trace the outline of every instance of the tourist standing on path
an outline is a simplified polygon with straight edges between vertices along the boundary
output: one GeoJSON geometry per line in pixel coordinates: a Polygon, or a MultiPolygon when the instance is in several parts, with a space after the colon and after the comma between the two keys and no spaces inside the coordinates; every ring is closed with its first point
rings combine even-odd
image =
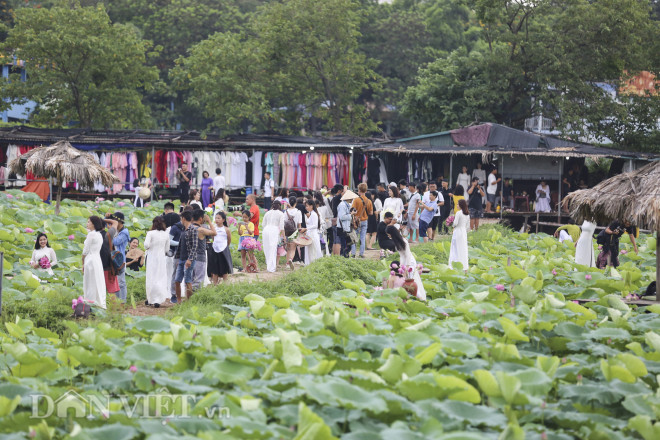
{"type": "Polygon", "coordinates": [[[575,263],[591,267],[596,267],[596,262],[593,241],[593,235],[597,224],[584,220],[581,229],[580,235],[575,246],[575,263]]]}
{"type": "Polygon", "coordinates": [[[465,189],[469,188],[471,180],[469,173],[468,175],[468,170],[467,166],[463,166],[462,168],[462,172],[459,174],[457,178],[455,187],[461,186],[464,190],[465,192],[465,189]]]}
{"type": "Polygon", "coordinates": [[[266,210],[270,210],[274,198],[275,190],[275,182],[271,177],[269,172],[265,172],[264,175],[264,207],[266,210]]]}
{"type": "Polygon", "coordinates": [[[260,232],[259,230],[260,212],[259,208],[256,203],[256,196],[253,194],[251,194],[246,196],[246,203],[248,207],[251,214],[250,222],[252,222],[254,229],[254,235],[255,241],[259,239],[260,232]]]}
{"type": "Polygon", "coordinates": [[[185,283],[187,300],[193,295],[192,285],[196,255],[198,243],[198,233],[197,229],[192,223],[192,213],[189,211],[184,211],[181,216],[182,223],[185,229],[181,236],[178,250],[179,254],[178,263],[175,276],[175,288],[177,301],[180,305],[182,299],[181,282],[185,283]]]}
{"type": "Polygon", "coordinates": [[[478,179],[479,184],[482,185],[486,184],[486,173],[484,169],[482,169],[482,163],[477,163],[475,170],[474,168],[472,172],[472,176],[473,180],[476,176],[478,179]]]}
{"type": "Polygon", "coordinates": [[[437,194],[436,201],[437,206],[434,213],[433,212],[433,217],[428,227],[426,235],[430,240],[434,240],[435,236],[435,233],[441,214],[440,212],[441,208],[444,204],[445,199],[441,193],[437,189],[437,185],[435,181],[431,181],[428,186],[428,191],[426,191],[422,197],[423,202],[428,205],[430,199],[430,195],[431,191],[436,191],[437,194]]]}
{"type": "Polygon", "coordinates": [[[214,202],[214,214],[218,212],[222,211],[224,212],[228,203],[229,199],[225,192],[225,190],[221,188],[217,191],[216,196],[214,202]]]}
{"type": "Polygon", "coordinates": [[[478,177],[474,177],[470,187],[468,190],[469,197],[469,201],[468,205],[470,218],[470,229],[474,231],[478,230],[479,224],[479,219],[483,217],[483,197],[486,195],[482,187],[480,186],[478,177]]]}
{"type": "Polygon", "coordinates": [[[341,202],[341,198],[344,192],[344,187],[337,183],[330,191],[331,196],[330,207],[332,211],[331,230],[332,228],[332,244],[333,242],[332,251],[332,255],[340,255],[342,250],[345,246],[345,237],[339,234],[340,225],[338,219],[338,207],[341,202]]]}
{"type": "Polygon", "coordinates": [[[170,243],[170,239],[169,235],[166,231],[166,226],[163,217],[159,216],[154,218],[151,230],[147,232],[144,244],[147,258],[146,279],[146,298],[145,305],[153,305],[156,309],[170,297],[169,290],[169,280],[167,277],[167,269],[166,254],[169,249],[170,243]]]}
{"type": "Polygon", "coordinates": [[[171,263],[170,289],[171,297],[170,299],[172,303],[177,303],[177,300],[175,284],[175,279],[180,257],[181,243],[183,240],[185,228],[182,221],[182,217],[177,215],[178,220],[169,228],[170,240],[170,253],[172,254],[171,263]]]}
{"type": "Polygon", "coordinates": [[[54,275],[53,269],[51,268],[57,264],[57,257],[54,250],[50,247],[47,236],[43,233],[39,233],[35,241],[35,246],[29,263],[32,268],[45,270],[50,276],[54,275]]]}
{"type": "Polygon", "coordinates": [[[210,205],[214,199],[215,192],[213,186],[213,179],[211,179],[208,171],[203,171],[203,178],[201,184],[201,196],[203,208],[204,209],[210,205]]]}
{"type": "MultiPolygon", "coordinates": [[[[221,175],[221,169],[216,167],[215,171],[216,175],[213,179],[213,189],[215,193],[216,196],[221,188],[224,192],[225,188],[225,177],[221,175]]],[[[217,201],[217,197],[214,197],[216,199],[217,201]]]]}
{"type": "Polygon", "coordinates": [[[177,171],[177,177],[179,181],[178,189],[180,193],[180,200],[182,204],[186,204],[189,200],[190,182],[192,178],[192,173],[188,169],[188,165],[184,162],[177,171]]]}
{"type": "Polygon", "coordinates": [[[437,212],[438,204],[437,202],[438,194],[436,191],[431,191],[429,195],[429,199],[427,202],[421,201],[420,204],[421,211],[419,225],[419,236],[423,239],[424,243],[428,242],[429,238],[427,234],[434,217],[436,210],[437,212]]]}
{"type": "Polygon", "coordinates": [[[202,206],[201,197],[201,193],[199,190],[195,189],[191,189],[189,193],[189,198],[187,206],[193,206],[193,210],[202,210],[205,208],[202,206]]]}
{"type": "Polygon", "coordinates": [[[413,256],[409,245],[400,233],[398,229],[393,226],[388,226],[386,232],[390,237],[394,244],[395,249],[399,252],[399,258],[401,266],[413,268],[413,279],[417,285],[417,298],[423,301],[426,301],[426,293],[420,275],[415,257],[413,256]]]}
{"type": "Polygon", "coordinates": [[[463,270],[467,272],[468,268],[468,242],[467,233],[470,223],[470,219],[468,205],[465,200],[459,200],[459,210],[456,214],[453,223],[454,230],[453,232],[450,250],[449,261],[449,265],[453,267],[453,262],[458,262],[462,264],[463,270]]]}
{"type": "Polygon", "coordinates": [[[451,197],[449,192],[448,183],[446,180],[442,180],[439,198],[442,197],[443,202],[441,205],[439,202],[439,212],[440,214],[438,218],[437,229],[438,233],[442,234],[448,232],[448,228],[446,224],[446,220],[449,216],[451,212],[451,203],[452,205],[451,197]]]}
{"type": "Polygon", "coordinates": [[[453,191],[451,194],[454,206],[454,216],[460,209],[460,208],[459,204],[460,200],[465,200],[465,189],[462,185],[458,185],[453,191]]]}
{"type": "Polygon", "coordinates": [[[88,233],[85,240],[82,255],[83,287],[83,292],[85,301],[93,303],[104,309],[106,308],[106,288],[105,284],[103,266],[100,255],[101,248],[103,244],[103,238],[100,231],[104,229],[104,222],[99,216],[92,216],[88,218],[87,227],[88,233]]]}
{"type": "Polygon", "coordinates": [[[228,274],[233,272],[231,253],[229,247],[231,243],[231,233],[229,229],[226,225],[226,214],[219,210],[215,215],[215,227],[216,235],[211,246],[208,250],[208,255],[207,276],[211,277],[213,285],[217,285],[221,277],[223,281],[228,281],[228,274]]]}
{"type": "Polygon", "coordinates": [[[307,235],[312,241],[311,245],[306,246],[305,259],[305,265],[309,265],[310,263],[323,256],[320,243],[320,237],[321,219],[316,208],[316,202],[312,199],[308,199],[305,204],[306,214],[306,228],[301,231],[307,235]]]}
{"type": "Polygon", "coordinates": [[[493,168],[488,176],[488,185],[486,190],[487,196],[486,208],[485,212],[489,213],[493,213],[496,207],[497,203],[497,195],[499,183],[501,182],[501,178],[497,177],[497,169],[493,168]]]}
{"type": "Polygon", "coordinates": [[[396,221],[397,227],[400,227],[400,223],[402,222],[402,214],[404,210],[404,205],[400,197],[399,191],[396,186],[390,186],[388,189],[388,193],[389,197],[385,201],[383,205],[383,212],[392,212],[394,216],[394,220],[396,221]]]}
{"type": "Polygon", "coordinates": [[[370,200],[367,199],[366,194],[368,188],[366,183],[360,183],[358,186],[358,196],[353,201],[352,206],[356,211],[356,217],[360,220],[358,234],[360,241],[359,255],[363,259],[366,246],[366,240],[368,225],[368,217],[373,214],[373,206],[370,200]]]}
{"type": "Polygon", "coordinates": [[[367,236],[367,241],[366,250],[374,250],[374,246],[380,217],[380,214],[382,210],[382,202],[378,197],[376,191],[373,190],[366,193],[367,197],[372,203],[373,205],[372,215],[371,213],[368,217],[367,236]]]}
{"type": "Polygon", "coordinates": [[[301,229],[302,225],[302,212],[296,207],[297,203],[297,198],[293,194],[289,198],[289,208],[284,211],[284,216],[286,240],[287,259],[286,263],[292,271],[294,268],[293,261],[296,251],[296,245],[293,241],[295,238],[295,233],[301,229]]]}
{"type": "Polygon", "coordinates": [[[351,205],[353,201],[358,196],[350,190],[346,190],[342,196],[341,201],[337,209],[338,215],[338,232],[343,238],[343,246],[341,250],[341,255],[347,258],[352,247],[353,249],[355,244],[350,241],[349,234],[351,231],[351,223],[353,216],[351,205]]]}
{"type": "Polygon", "coordinates": [[[407,219],[409,235],[409,242],[412,243],[419,238],[418,234],[419,226],[419,203],[421,200],[421,195],[424,191],[425,187],[421,184],[416,186],[414,183],[410,183],[409,188],[411,195],[408,202],[408,217],[407,219]]]}
{"type": "Polygon", "coordinates": [[[256,268],[256,259],[254,258],[253,251],[243,247],[243,242],[248,238],[254,238],[254,224],[250,221],[251,215],[250,211],[242,211],[242,222],[238,224],[238,237],[239,235],[238,250],[240,251],[243,270],[247,271],[249,264],[254,262],[256,268]]]}
{"type": "Polygon", "coordinates": [[[285,213],[281,211],[281,203],[278,201],[274,201],[269,211],[264,215],[262,227],[263,231],[262,237],[263,247],[267,271],[272,273],[276,272],[277,264],[277,252],[279,240],[285,240],[284,227],[285,213]]]}
{"type": "MultiPolygon", "coordinates": [[[[117,234],[112,241],[113,247],[122,254],[125,261],[126,249],[130,240],[130,236],[128,231],[124,226],[124,222],[125,218],[123,213],[118,211],[105,220],[106,223],[117,230],[117,234]]],[[[119,286],[119,291],[117,295],[118,299],[123,303],[126,303],[127,293],[127,289],[125,275],[126,268],[124,266],[122,269],[118,270],[116,274],[119,286]]]]}
{"type": "Polygon", "coordinates": [[[209,216],[204,211],[196,210],[193,213],[193,223],[198,229],[198,245],[195,257],[196,262],[193,274],[193,291],[205,286],[209,283],[207,275],[207,243],[206,241],[208,237],[214,237],[216,233],[214,225],[209,216]]]}

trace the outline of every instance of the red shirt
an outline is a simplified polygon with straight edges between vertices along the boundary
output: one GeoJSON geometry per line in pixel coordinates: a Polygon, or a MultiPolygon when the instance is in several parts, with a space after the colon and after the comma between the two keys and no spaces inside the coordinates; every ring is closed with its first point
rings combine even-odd
{"type": "Polygon", "coordinates": [[[254,234],[255,236],[259,236],[259,228],[258,230],[259,224],[260,212],[259,207],[255,204],[250,207],[250,211],[252,215],[250,222],[254,224],[254,234]]]}

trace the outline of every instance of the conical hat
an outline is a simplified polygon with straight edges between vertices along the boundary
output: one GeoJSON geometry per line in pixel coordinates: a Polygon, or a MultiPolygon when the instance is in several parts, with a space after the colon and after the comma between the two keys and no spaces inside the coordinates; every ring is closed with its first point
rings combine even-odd
{"type": "Polygon", "coordinates": [[[341,199],[343,201],[347,201],[355,199],[358,197],[355,193],[350,190],[347,190],[344,194],[341,199]]]}

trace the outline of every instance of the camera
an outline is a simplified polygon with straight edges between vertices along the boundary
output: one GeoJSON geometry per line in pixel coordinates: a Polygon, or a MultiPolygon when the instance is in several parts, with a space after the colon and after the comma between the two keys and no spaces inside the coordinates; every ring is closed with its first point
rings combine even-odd
{"type": "Polygon", "coordinates": [[[232,206],[226,206],[225,209],[226,212],[231,212],[242,211],[244,210],[244,206],[240,205],[234,205],[232,206]]]}

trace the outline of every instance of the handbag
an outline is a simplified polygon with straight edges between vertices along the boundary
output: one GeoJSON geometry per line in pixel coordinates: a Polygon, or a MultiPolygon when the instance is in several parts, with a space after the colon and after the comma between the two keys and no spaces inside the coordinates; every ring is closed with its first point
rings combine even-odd
{"type": "Polygon", "coordinates": [[[347,233],[347,236],[350,241],[350,245],[357,244],[359,240],[357,233],[355,229],[351,229],[351,231],[347,233]]]}
{"type": "Polygon", "coordinates": [[[307,236],[308,235],[301,234],[296,238],[292,241],[298,246],[302,246],[303,247],[312,244],[312,239],[307,236]]]}

